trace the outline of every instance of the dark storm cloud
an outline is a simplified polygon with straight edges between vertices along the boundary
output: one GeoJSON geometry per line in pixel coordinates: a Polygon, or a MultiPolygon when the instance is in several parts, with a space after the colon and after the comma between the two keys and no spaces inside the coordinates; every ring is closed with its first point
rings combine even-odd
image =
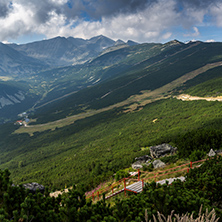
{"type": "Polygon", "coordinates": [[[182,27],[183,32],[194,35],[199,35],[200,33],[198,26],[204,26],[207,20],[207,25],[212,24],[222,28],[222,0],[130,0],[37,0],[0,0],[0,26],[2,29],[0,35],[0,40],[6,40],[15,36],[20,36],[34,33],[44,35],[48,37],[53,37],[58,35],[65,36],[71,35],[86,38],[101,34],[109,36],[109,37],[126,39],[131,38],[138,41],[144,41],[147,39],[151,41],[168,38],[173,35],[175,28],[180,27],[180,32],[182,27]]]}
{"type": "Polygon", "coordinates": [[[177,0],[180,2],[185,6],[189,6],[197,8],[206,8],[210,6],[218,4],[216,3],[220,1],[216,0],[177,0]]]}
{"type": "Polygon", "coordinates": [[[89,13],[93,16],[97,16],[95,17],[102,16],[108,16],[117,14],[122,13],[133,13],[137,12],[137,11],[145,8],[148,3],[148,1],[146,0],[109,0],[105,1],[101,0],[96,0],[98,1],[92,2],[90,3],[90,7],[93,7],[94,9],[93,11],[89,11],[89,13]]]}
{"type": "Polygon", "coordinates": [[[83,16],[88,15],[90,18],[95,19],[99,19],[104,16],[106,17],[111,16],[122,13],[134,13],[145,8],[146,7],[151,3],[157,1],[155,0],[105,0],[107,1],[101,0],[70,0],[69,2],[69,6],[71,6],[67,11],[70,17],[71,16],[83,16]]]}
{"type": "MultiPolygon", "coordinates": [[[[104,16],[105,17],[111,16],[123,13],[135,13],[148,7],[153,5],[152,4],[159,2],[157,1],[159,0],[69,0],[69,4],[72,8],[68,8],[67,12],[69,16],[69,17],[76,16],[83,16],[88,15],[90,18],[95,19],[99,19],[104,16]]],[[[221,2],[221,0],[175,0],[176,3],[177,1],[177,8],[174,9],[177,11],[186,10],[189,8],[198,9],[205,9],[213,5],[215,5],[219,2],[221,2]]]]}
{"type": "Polygon", "coordinates": [[[3,18],[7,16],[10,10],[10,5],[8,1],[0,0],[0,17],[4,17],[3,18]]]}
{"type": "Polygon", "coordinates": [[[18,0],[18,2],[22,5],[24,5],[29,8],[33,11],[35,12],[34,17],[35,21],[41,24],[47,22],[50,17],[50,12],[54,11],[58,14],[64,13],[64,9],[63,11],[64,6],[59,4],[56,4],[55,2],[48,0],[37,0],[39,1],[33,0],[28,0],[30,1],[24,0],[18,0]]]}

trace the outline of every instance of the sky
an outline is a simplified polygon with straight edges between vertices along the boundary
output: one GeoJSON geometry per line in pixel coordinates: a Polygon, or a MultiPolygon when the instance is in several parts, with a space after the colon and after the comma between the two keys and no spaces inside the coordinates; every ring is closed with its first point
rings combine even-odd
{"type": "Polygon", "coordinates": [[[159,42],[164,43],[174,39],[184,42],[193,40],[208,41],[222,41],[222,0],[10,0],[0,0],[0,42],[22,44],[30,42],[53,38],[57,36],[70,37],[88,39],[95,36],[102,35],[106,36],[114,40],[120,39],[124,41],[131,40],[141,43],[146,42],[159,42]]]}

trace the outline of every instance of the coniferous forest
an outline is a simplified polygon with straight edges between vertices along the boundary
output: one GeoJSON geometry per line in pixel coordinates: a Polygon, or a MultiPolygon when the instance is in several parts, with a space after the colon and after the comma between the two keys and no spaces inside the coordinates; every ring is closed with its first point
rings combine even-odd
{"type": "Polygon", "coordinates": [[[135,195],[129,192],[127,198],[114,197],[112,204],[104,199],[93,203],[91,199],[86,200],[84,187],[79,186],[69,190],[69,192],[57,197],[50,197],[47,187],[44,194],[37,192],[34,194],[30,193],[21,186],[13,186],[10,177],[10,172],[6,170],[0,172],[0,221],[31,221],[36,222],[55,221],[89,221],[93,222],[102,221],[138,221],[138,222],[150,220],[159,212],[165,216],[170,215],[173,209],[175,214],[193,213],[194,218],[198,217],[198,213],[201,205],[204,213],[208,208],[208,211],[215,210],[217,217],[222,218],[222,212],[221,208],[222,202],[222,158],[218,155],[202,164],[199,168],[192,169],[187,173],[185,183],[178,180],[169,185],[158,185],[154,182],[146,185],[142,193],[135,195]]]}
{"type": "MultiPolygon", "coordinates": [[[[192,169],[186,176],[185,182],[176,181],[171,185],[158,185],[154,182],[146,185],[142,193],[138,194],[127,193],[127,197],[120,195],[107,200],[94,201],[86,198],[85,193],[106,182],[111,178],[120,179],[132,171],[131,165],[138,156],[149,155],[149,147],[165,143],[177,148],[176,154],[172,156],[166,156],[162,159],[168,165],[180,162],[195,161],[205,158],[210,149],[218,150],[222,149],[222,103],[213,99],[221,98],[222,69],[221,64],[221,43],[191,43],[185,44],[175,40],[165,44],[145,44],[115,48],[95,58],[91,61],[81,65],[57,68],[38,72],[26,82],[19,76],[17,81],[1,83],[0,95],[10,99],[17,95],[27,95],[26,99],[21,103],[16,100],[16,109],[8,109],[6,105],[1,110],[0,121],[6,123],[0,125],[0,221],[89,221],[148,221],[158,217],[158,212],[164,216],[171,215],[172,211],[176,214],[181,215],[187,213],[196,219],[201,205],[203,212],[214,209],[217,217],[222,221],[222,158],[218,156],[205,162],[198,168],[192,169]],[[45,186],[45,192],[31,193],[22,186],[30,182],[36,182],[45,186]],[[25,126],[19,126],[9,121],[26,111],[25,118],[32,120],[25,126]],[[185,94],[201,97],[201,101],[182,101],[177,97],[185,94]],[[57,197],[51,197],[50,192],[67,188],[73,188],[57,197]],[[204,100],[212,97],[211,101],[204,100]]],[[[146,170],[152,170],[146,165],[146,170]]]]}

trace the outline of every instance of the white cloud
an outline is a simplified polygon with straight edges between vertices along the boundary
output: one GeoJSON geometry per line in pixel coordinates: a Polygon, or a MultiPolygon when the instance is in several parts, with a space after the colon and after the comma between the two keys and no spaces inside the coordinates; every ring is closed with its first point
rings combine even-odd
{"type": "Polygon", "coordinates": [[[211,39],[204,41],[207,43],[215,42],[215,40],[211,39]]]}
{"type": "Polygon", "coordinates": [[[0,41],[6,41],[9,39],[15,39],[19,36],[32,33],[45,34],[44,32],[47,28],[51,28],[49,23],[54,26],[58,28],[61,23],[64,25],[65,24],[64,19],[66,16],[60,12],[59,7],[63,4],[67,2],[67,0],[49,0],[45,1],[41,0],[37,1],[32,0],[28,1],[24,0],[14,0],[10,7],[10,12],[4,17],[0,17],[0,24],[1,30],[0,37],[0,41]],[[58,21],[58,18],[58,17],[62,18],[62,21],[58,21]],[[43,25],[45,28],[42,29],[43,25]],[[55,22],[56,18],[57,21],[55,22]]]}
{"type": "Polygon", "coordinates": [[[189,37],[196,37],[200,35],[200,33],[197,27],[193,27],[193,30],[194,32],[186,34],[184,34],[184,36],[189,37]]]}
{"type": "Polygon", "coordinates": [[[6,41],[28,33],[44,34],[48,38],[54,37],[59,35],[62,36],[72,36],[85,38],[89,38],[96,35],[102,34],[114,39],[121,39],[126,40],[130,39],[143,42],[146,41],[160,41],[164,38],[166,38],[165,30],[167,28],[174,24],[178,16],[177,12],[174,9],[176,2],[173,0],[166,1],[164,0],[160,0],[151,4],[146,8],[137,12],[133,11],[132,13],[128,12],[125,14],[118,13],[108,17],[104,16],[99,21],[85,21],[73,16],[69,21],[66,14],[62,13],[63,10],[58,11],[58,5],[62,6],[68,0],[49,0],[45,1],[41,0],[37,2],[33,0],[28,2],[24,0],[15,0],[13,3],[13,9],[7,17],[0,19],[0,25],[2,30],[0,34],[0,41],[6,41]],[[52,5],[46,9],[42,8],[47,4],[51,4],[52,5]]]}
{"type": "Polygon", "coordinates": [[[217,4],[212,7],[210,11],[212,15],[215,19],[216,20],[216,24],[220,27],[222,27],[222,3],[220,3],[218,2],[217,4]]]}
{"type": "Polygon", "coordinates": [[[7,17],[3,18],[0,19],[1,35],[0,33],[1,39],[2,40],[7,40],[8,36],[12,38],[28,32],[30,31],[30,24],[33,23],[33,12],[27,8],[26,8],[21,5],[15,3],[13,7],[13,10],[7,17]]]}
{"type": "Polygon", "coordinates": [[[172,33],[170,32],[165,33],[162,37],[164,39],[169,39],[172,35],[172,33]]]}
{"type": "Polygon", "coordinates": [[[49,0],[54,4],[60,5],[60,6],[65,4],[66,2],[67,4],[67,0],[49,0]]]}
{"type": "Polygon", "coordinates": [[[208,5],[208,0],[204,0],[200,1],[196,0],[134,0],[129,4],[129,0],[111,0],[103,1],[85,0],[85,6],[82,0],[68,1],[74,6],[71,8],[67,6],[68,0],[12,0],[12,5],[8,6],[7,0],[0,0],[0,6],[4,6],[0,16],[0,25],[1,29],[0,36],[0,41],[7,41],[15,39],[20,36],[28,34],[34,34],[43,35],[49,38],[57,36],[71,36],[85,38],[90,38],[94,36],[102,34],[114,39],[121,39],[125,41],[129,39],[140,42],[163,41],[173,36],[173,32],[178,26],[183,32],[187,33],[183,36],[196,37],[200,35],[197,26],[204,26],[204,19],[206,15],[210,15],[214,18],[217,25],[222,27],[222,3],[213,4],[222,0],[213,0],[208,5]],[[81,18],[81,11],[86,9],[86,15],[81,18]],[[178,2],[184,6],[178,10],[178,2]],[[94,20],[86,19],[88,16],[93,16],[94,20]]]}
{"type": "MultiPolygon", "coordinates": [[[[96,35],[102,34],[114,39],[121,39],[126,40],[130,39],[142,42],[146,41],[160,41],[163,39],[167,39],[173,34],[169,32],[166,33],[165,30],[169,27],[174,24],[178,17],[178,13],[174,11],[175,4],[174,0],[165,1],[161,0],[156,3],[154,3],[149,7],[141,11],[136,13],[120,14],[110,17],[102,17],[101,21],[80,21],[77,26],[71,28],[71,25],[69,24],[63,28],[60,35],[67,36],[72,35],[72,36],[84,38],[89,38],[96,35]]],[[[52,30],[50,30],[47,36],[53,35],[52,30]]],[[[77,21],[73,20],[73,24],[77,21]]]]}

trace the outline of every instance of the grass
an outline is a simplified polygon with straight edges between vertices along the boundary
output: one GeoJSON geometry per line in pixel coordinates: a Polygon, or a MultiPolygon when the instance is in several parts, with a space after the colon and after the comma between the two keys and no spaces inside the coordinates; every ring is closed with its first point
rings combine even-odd
{"type": "MultiPolygon", "coordinates": [[[[158,212],[157,217],[157,219],[155,215],[153,215],[153,221],[156,222],[173,222],[171,221],[178,222],[215,222],[219,221],[220,218],[217,217],[214,208],[213,210],[209,212],[207,208],[205,213],[202,213],[202,204],[199,211],[199,214],[197,218],[194,218],[193,213],[191,214],[186,213],[182,215],[176,214],[175,215],[173,210],[171,213],[171,215],[165,216],[159,212],[158,212]]],[[[148,222],[148,221],[151,222],[151,220],[148,220],[147,211],[146,209],[145,212],[145,221],[148,222]]]]}
{"type": "Polygon", "coordinates": [[[9,81],[14,79],[12,77],[4,76],[0,76],[0,80],[3,81],[9,81]]]}

